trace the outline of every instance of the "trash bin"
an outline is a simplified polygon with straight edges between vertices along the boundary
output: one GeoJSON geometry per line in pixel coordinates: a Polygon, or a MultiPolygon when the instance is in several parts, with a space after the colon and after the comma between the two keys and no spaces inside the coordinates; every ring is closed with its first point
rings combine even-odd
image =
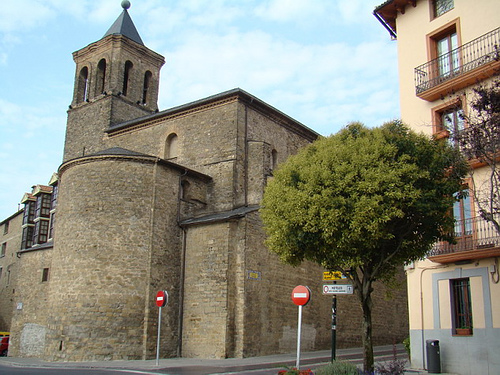
{"type": "Polygon", "coordinates": [[[437,373],[437,374],[441,373],[441,366],[440,353],[439,340],[426,340],[427,367],[428,373],[437,373]]]}

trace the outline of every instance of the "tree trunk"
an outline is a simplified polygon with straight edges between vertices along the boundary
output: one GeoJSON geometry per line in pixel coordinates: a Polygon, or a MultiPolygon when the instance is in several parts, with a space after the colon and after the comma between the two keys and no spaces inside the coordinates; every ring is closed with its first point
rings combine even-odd
{"type": "Polygon", "coordinates": [[[364,282],[362,294],[362,302],[361,300],[363,315],[362,330],[363,334],[362,338],[363,348],[363,368],[366,373],[373,373],[374,369],[374,356],[373,352],[372,331],[372,314],[371,283],[364,282]]]}

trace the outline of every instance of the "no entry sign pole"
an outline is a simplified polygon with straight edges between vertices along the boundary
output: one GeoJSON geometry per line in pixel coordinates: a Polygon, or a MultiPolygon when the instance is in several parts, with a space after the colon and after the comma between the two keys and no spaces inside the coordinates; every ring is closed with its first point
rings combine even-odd
{"type": "Polygon", "coordinates": [[[161,317],[162,307],[163,307],[167,304],[168,300],[168,293],[165,291],[158,291],[156,297],[156,304],[159,308],[158,324],[157,337],[156,363],[156,366],[159,366],[160,340],[161,328],[161,317]]]}
{"type": "Polygon", "coordinates": [[[294,304],[298,305],[298,320],[297,343],[297,352],[296,367],[298,371],[300,367],[300,349],[301,333],[302,311],[302,307],[308,303],[310,299],[310,289],[306,286],[299,285],[293,289],[292,294],[292,300],[294,304]]]}
{"type": "Polygon", "coordinates": [[[297,348],[296,361],[296,365],[297,371],[300,367],[300,350],[301,336],[301,332],[302,312],[302,305],[299,305],[298,308],[298,324],[297,343],[297,348]]]}

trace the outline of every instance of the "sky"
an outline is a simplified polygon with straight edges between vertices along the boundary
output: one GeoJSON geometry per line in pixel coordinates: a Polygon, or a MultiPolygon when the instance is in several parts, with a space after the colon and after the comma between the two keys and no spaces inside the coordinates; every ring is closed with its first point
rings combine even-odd
{"type": "MultiPolygon", "coordinates": [[[[164,56],[166,61],[160,73],[159,109],[163,110],[236,88],[243,89],[322,135],[334,134],[351,121],[360,121],[371,128],[400,117],[397,69],[396,43],[371,13],[385,0],[131,0],[130,15],[145,45],[164,56]]],[[[0,10],[0,221],[15,213],[25,192],[31,192],[32,185],[47,184],[61,163],[68,106],[72,100],[75,71],[72,53],[102,38],[122,11],[121,0],[3,0],[0,10]]]]}

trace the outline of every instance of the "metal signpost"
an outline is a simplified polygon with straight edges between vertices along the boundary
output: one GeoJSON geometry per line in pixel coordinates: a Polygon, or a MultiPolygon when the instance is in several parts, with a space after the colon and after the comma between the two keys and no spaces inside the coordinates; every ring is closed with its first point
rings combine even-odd
{"type": "Polygon", "coordinates": [[[323,285],[323,294],[326,295],[350,294],[353,294],[353,286],[349,284],[326,284],[328,285],[323,285]]]}
{"type": "Polygon", "coordinates": [[[301,331],[302,311],[302,307],[308,303],[310,299],[310,289],[306,286],[299,285],[294,288],[292,292],[292,300],[294,304],[298,305],[298,322],[297,345],[297,352],[296,367],[298,371],[300,364],[300,347],[301,331]]]}
{"type": "Polygon", "coordinates": [[[157,335],[157,340],[156,361],[156,366],[159,366],[159,360],[160,344],[161,322],[161,315],[162,307],[163,307],[167,304],[168,300],[168,293],[165,291],[158,291],[156,295],[156,304],[159,308],[158,326],[157,335]]]}
{"type": "Polygon", "coordinates": [[[337,308],[337,301],[336,294],[353,294],[353,286],[348,284],[336,284],[336,280],[345,279],[341,272],[324,272],[323,277],[324,281],[332,280],[334,284],[329,284],[323,285],[323,295],[333,295],[332,302],[332,323],[331,330],[332,328],[331,345],[331,361],[336,360],[336,344],[337,308]]]}
{"type": "Polygon", "coordinates": [[[335,361],[336,359],[336,318],[337,304],[337,300],[336,295],[333,295],[332,304],[332,326],[331,331],[332,329],[331,336],[331,362],[335,361]]]}

